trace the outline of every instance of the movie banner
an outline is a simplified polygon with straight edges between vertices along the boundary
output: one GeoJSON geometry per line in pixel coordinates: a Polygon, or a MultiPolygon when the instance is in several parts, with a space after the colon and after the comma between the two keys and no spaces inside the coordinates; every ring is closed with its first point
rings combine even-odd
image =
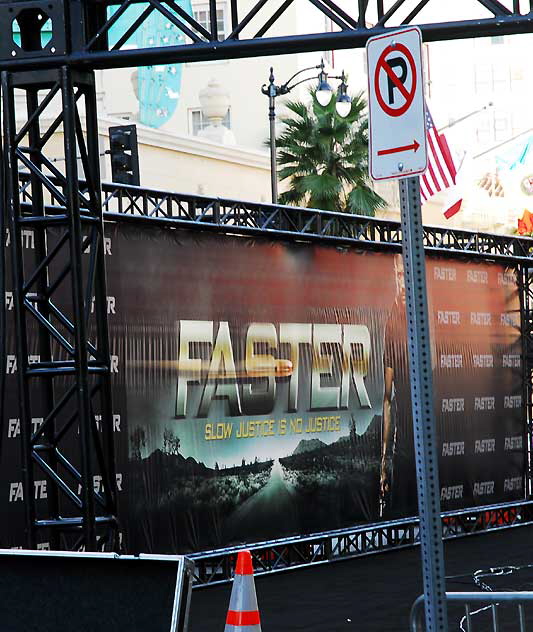
{"type": "MultiPolygon", "coordinates": [[[[136,227],[120,223],[107,225],[106,256],[113,381],[113,424],[115,432],[120,517],[127,549],[133,552],[189,552],[329,530],[417,514],[417,505],[405,309],[405,286],[401,258],[398,254],[202,233],[136,227]]],[[[493,263],[431,257],[427,261],[427,273],[436,415],[439,438],[441,502],[444,510],[523,499],[525,430],[519,301],[515,269],[493,263]]],[[[15,370],[11,365],[2,453],[2,506],[18,518],[2,527],[2,540],[10,547],[20,542],[23,524],[15,370]]],[[[10,339],[8,362],[14,358],[14,342],[10,339]]]]}
{"type": "MultiPolygon", "coordinates": [[[[108,280],[118,308],[111,321],[113,339],[121,364],[126,397],[129,446],[127,532],[132,550],[191,551],[346,527],[354,524],[417,514],[417,503],[408,368],[403,267],[400,255],[216,235],[138,230],[117,226],[112,236],[114,257],[108,280]]],[[[519,304],[515,271],[496,264],[430,258],[427,267],[441,473],[441,501],[444,510],[523,498],[524,432],[519,304]]]]}

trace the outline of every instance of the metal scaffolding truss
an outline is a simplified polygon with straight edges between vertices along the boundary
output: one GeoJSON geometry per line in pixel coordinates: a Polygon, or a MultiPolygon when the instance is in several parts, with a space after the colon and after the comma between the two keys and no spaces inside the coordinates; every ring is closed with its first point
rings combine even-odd
{"type": "Polygon", "coordinates": [[[260,0],[249,4],[233,0],[229,4],[230,32],[223,38],[217,27],[216,0],[209,0],[210,23],[207,27],[200,24],[174,0],[149,0],[142,4],[142,12],[134,8],[142,0],[86,0],[78,3],[66,2],[68,22],[63,22],[63,2],[59,0],[27,0],[23,2],[5,2],[0,9],[0,17],[9,28],[5,33],[11,32],[11,22],[20,10],[40,12],[41,20],[35,16],[35,27],[41,28],[48,18],[52,25],[52,39],[46,46],[32,49],[16,45],[9,36],[0,43],[0,57],[3,67],[17,68],[30,67],[56,67],[63,64],[82,64],[91,69],[235,58],[332,49],[363,47],[368,38],[391,28],[407,24],[420,24],[425,41],[531,32],[532,27],[531,2],[522,0],[475,0],[455,3],[453,20],[427,23],[432,10],[442,7],[440,0],[360,0],[348,3],[330,0],[260,0]],[[149,47],[132,50],[129,44],[146,22],[158,13],[165,19],[169,28],[177,32],[180,45],[170,44],[174,38],[161,37],[161,41],[149,41],[149,47]],[[285,15],[294,3],[299,12],[310,10],[321,13],[332,27],[326,33],[303,32],[285,15]],[[288,23],[292,26],[282,35],[276,34],[288,23]]]}
{"type": "Polygon", "coordinates": [[[28,548],[35,548],[39,532],[44,530],[53,548],[93,549],[105,546],[114,547],[116,534],[116,489],[111,422],[110,369],[107,326],[102,211],[101,207],[95,88],[93,74],[64,68],[36,73],[2,73],[2,90],[4,133],[4,163],[7,167],[6,192],[11,242],[11,262],[16,331],[24,490],[28,548]],[[49,141],[58,129],[63,131],[65,158],[62,171],[47,157],[49,141]],[[48,480],[47,509],[38,511],[34,491],[34,482],[37,471],[48,480]],[[27,109],[27,118],[17,123],[15,115],[15,89],[22,93],[27,109]],[[35,256],[24,256],[23,242],[27,229],[34,231],[35,256]],[[43,128],[51,103],[56,98],[61,99],[61,113],[43,128]],[[38,342],[37,362],[29,362],[30,343],[36,338],[38,342]],[[18,175],[20,168],[29,170],[28,180],[21,189],[18,175]],[[78,156],[85,188],[79,189],[78,156]],[[35,416],[44,420],[38,429],[31,425],[35,416]],[[101,477],[102,489],[95,490],[94,477],[101,477]]]}
{"type": "MultiPolygon", "coordinates": [[[[289,569],[399,549],[420,544],[419,520],[414,517],[386,523],[371,524],[309,536],[288,538],[272,542],[259,543],[250,547],[256,574],[277,572],[289,569]]],[[[475,508],[442,514],[443,538],[450,539],[492,530],[531,524],[533,520],[533,501],[475,508]]],[[[227,582],[232,579],[238,547],[234,547],[190,555],[195,562],[195,582],[197,587],[227,582]]]]}
{"type": "MultiPolygon", "coordinates": [[[[179,193],[115,183],[102,183],[102,207],[106,221],[120,220],[155,226],[170,226],[245,235],[267,236],[276,239],[303,239],[312,242],[352,245],[360,244],[364,247],[401,248],[402,235],[400,222],[350,214],[289,206],[266,204],[221,198],[179,193]]],[[[533,265],[533,239],[526,237],[486,233],[455,228],[424,226],[425,247],[428,252],[476,257],[533,265]]],[[[21,196],[26,197],[30,181],[28,172],[19,173],[21,196]]],[[[50,204],[54,205],[58,202],[51,193],[50,204]]],[[[80,187],[83,191],[87,184],[80,182],[80,187]]]]}
{"type": "MultiPolygon", "coordinates": [[[[245,235],[267,236],[278,239],[303,239],[314,242],[351,246],[359,244],[363,247],[401,248],[402,233],[400,222],[321,210],[278,205],[264,204],[176,193],[125,185],[103,183],[102,188],[102,199],[105,218],[110,221],[120,215],[120,221],[129,221],[154,225],[167,225],[245,235]]],[[[503,261],[533,265],[533,240],[529,238],[483,233],[453,228],[425,226],[424,231],[425,248],[428,252],[486,258],[503,261]]]]}

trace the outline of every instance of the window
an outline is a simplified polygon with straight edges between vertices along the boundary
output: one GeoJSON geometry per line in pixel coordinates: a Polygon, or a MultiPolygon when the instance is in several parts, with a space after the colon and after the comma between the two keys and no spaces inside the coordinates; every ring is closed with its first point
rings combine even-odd
{"type": "MultiPolygon", "coordinates": [[[[194,110],[189,110],[190,114],[189,121],[189,133],[194,136],[197,136],[200,131],[204,129],[210,124],[208,119],[205,117],[200,109],[196,109],[194,110]]],[[[227,129],[231,129],[231,110],[229,109],[222,121],[222,125],[224,125],[227,129]]]]}
{"type": "Polygon", "coordinates": [[[485,145],[490,143],[493,139],[491,127],[491,122],[488,115],[480,117],[480,119],[477,128],[477,140],[481,145],[485,145]]]}
{"type": "Polygon", "coordinates": [[[510,134],[509,123],[509,117],[506,112],[498,111],[494,111],[494,140],[498,142],[508,139],[510,134]]]}
{"type": "MultiPolygon", "coordinates": [[[[196,21],[209,32],[211,31],[209,4],[200,4],[193,7],[193,16],[196,21]]],[[[216,14],[217,24],[218,40],[223,41],[228,34],[226,31],[226,8],[225,4],[217,6],[216,14]]]]}
{"type": "Polygon", "coordinates": [[[512,135],[513,131],[510,117],[506,111],[496,110],[481,117],[477,127],[477,139],[479,143],[486,145],[506,140],[512,135]]]}
{"type": "Polygon", "coordinates": [[[504,93],[510,90],[510,71],[509,67],[504,66],[500,65],[495,65],[493,68],[493,92],[499,95],[504,93]]]}
{"type": "Polygon", "coordinates": [[[492,85],[492,70],[490,66],[480,64],[476,66],[474,79],[475,83],[475,94],[486,94],[490,93],[492,85]]]}
{"type": "Polygon", "coordinates": [[[511,114],[512,128],[512,134],[515,135],[523,132],[530,127],[529,122],[529,112],[526,104],[521,106],[514,109],[511,114]]]}
{"type": "Polygon", "coordinates": [[[500,64],[495,64],[491,66],[480,64],[475,69],[475,91],[478,95],[501,94],[510,90],[511,84],[511,74],[508,66],[500,64]]]}
{"type": "Polygon", "coordinates": [[[525,74],[523,68],[519,67],[513,67],[510,74],[511,76],[511,91],[516,95],[521,94],[523,100],[527,100],[529,95],[529,91],[530,87],[525,74]]]}

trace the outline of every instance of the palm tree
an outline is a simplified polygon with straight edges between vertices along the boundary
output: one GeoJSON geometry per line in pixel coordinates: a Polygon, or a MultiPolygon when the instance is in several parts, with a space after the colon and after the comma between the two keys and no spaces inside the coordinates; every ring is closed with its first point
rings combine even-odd
{"type": "Polygon", "coordinates": [[[312,97],[310,105],[292,100],[285,105],[294,115],[280,118],[284,128],[276,143],[279,149],[277,161],[281,168],[278,173],[279,181],[289,179],[289,189],[280,195],[280,203],[373,216],[377,209],[384,206],[385,202],[370,186],[368,171],[368,121],[365,114],[366,102],[361,92],[353,98],[350,113],[343,119],[336,113],[335,98],[326,106],[321,106],[314,97],[315,90],[310,90],[312,97]]]}

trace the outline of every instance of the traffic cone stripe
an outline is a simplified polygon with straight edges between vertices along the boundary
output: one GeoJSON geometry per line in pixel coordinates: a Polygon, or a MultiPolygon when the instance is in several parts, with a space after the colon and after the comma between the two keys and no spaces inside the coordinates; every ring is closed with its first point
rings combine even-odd
{"type": "Polygon", "coordinates": [[[240,575],[253,575],[253,565],[251,555],[249,551],[239,552],[237,559],[235,574],[240,575]]]}
{"type": "Polygon", "coordinates": [[[239,611],[229,610],[227,614],[226,625],[241,626],[260,625],[260,616],[259,611],[239,611]]]}

